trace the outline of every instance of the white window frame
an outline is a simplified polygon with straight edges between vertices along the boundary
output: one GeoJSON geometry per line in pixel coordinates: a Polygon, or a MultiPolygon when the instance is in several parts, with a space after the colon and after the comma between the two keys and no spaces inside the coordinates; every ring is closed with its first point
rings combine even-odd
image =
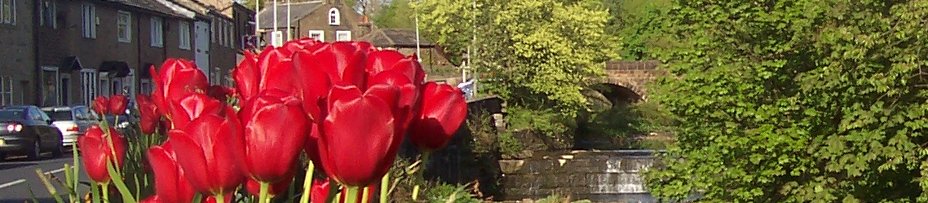
{"type": "Polygon", "coordinates": [[[0,24],[4,24],[15,25],[16,23],[16,0],[0,0],[0,24]],[[8,15],[5,11],[4,13],[4,8],[8,8],[9,13],[8,15]]]}
{"type": "Polygon", "coordinates": [[[8,76],[0,75],[0,106],[5,105],[13,105],[14,103],[14,85],[13,76],[8,76]]]}
{"type": "Polygon", "coordinates": [[[336,8],[331,8],[328,12],[328,17],[327,19],[329,23],[329,25],[340,25],[340,11],[336,8]]]}
{"type": "Polygon", "coordinates": [[[190,50],[191,46],[190,25],[190,23],[186,21],[181,21],[178,23],[179,27],[178,31],[179,35],[179,44],[178,48],[186,50],[190,50]]]}
{"type": "Polygon", "coordinates": [[[40,14],[40,25],[50,27],[56,30],[57,26],[57,22],[56,15],[57,11],[56,4],[54,0],[47,0],[41,1],[40,10],[39,8],[40,14]],[[45,9],[48,8],[48,10],[45,9]]]}
{"type": "Polygon", "coordinates": [[[319,36],[320,37],[315,40],[323,41],[324,43],[325,39],[325,34],[324,30],[309,30],[308,33],[308,37],[313,38],[314,33],[315,34],[318,34],[319,36]]]}
{"type": "Polygon", "coordinates": [[[131,37],[132,35],[131,31],[132,29],[131,24],[132,20],[131,13],[124,11],[118,11],[117,14],[116,22],[117,34],[118,42],[131,43],[131,37]],[[119,34],[121,29],[125,29],[124,32],[125,32],[125,36],[120,36],[119,34]]]}
{"type": "Polygon", "coordinates": [[[336,41],[351,41],[352,35],[351,31],[336,31],[336,41]],[[340,38],[342,34],[346,34],[347,35],[347,39],[344,39],[340,38]]]}
{"type": "Polygon", "coordinates": [[[211,20],[211,28],[210,32],[211,36],[211,41],[212,43],[216,43],[218,39],[219,35],[218,30],[218,22],[217,18],[213,17],[211,20]]]}
{"type": "Polygon", "coordinates": [[[80,71],[81,77],[81,82],[83,101],[85,105],[92,104],[93,99],[98,95],[97,87],[99,83],[97,79],[98,77],[97,73],[95,69],[83,69],[80,71]]]}
{"type": "Polygon", "coordinates": [[[95,12],[95,5],[88,3],[84,3],[82,6],[82,37],[89,39],[96,39],[96,30],[97,20],[95,12]]]}
{"type": "Polygon", "coordinates": [[[155,16],[152,16],[150,21],[151,27],[151,40],[151,46],[154,47],[164,47],[163,18],[155,16]]]}

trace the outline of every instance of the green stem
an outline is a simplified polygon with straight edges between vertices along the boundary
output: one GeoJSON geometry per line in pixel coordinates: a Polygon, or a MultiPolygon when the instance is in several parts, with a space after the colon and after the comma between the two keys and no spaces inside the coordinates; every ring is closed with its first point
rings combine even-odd
{"type": "Polygon", "coordinates": [[[259,203],[265,203],[269,202],[268,191],[270,183],[261,181],[259,184],[260,184],[260,188],[259,203]]]}
{"type": "Polygon", "coordinates": [[[413,201],[417,201],[418,200],[418,196],[420,188],[420,187],[418,184],[414,186],[412,194],[412,199],[413,201]]]}
{"type": "Polygon", "coordinates": [[[347,186],[346,189],[345,202],[348,203],[357,203],[358,201],[357,197],[359,188],[356,186],[347,186]]]}
{"type": "Polygon", "coordinates": [[[382,203],[387,203],[388,197],[388,189],[390,177],[390,172],[388,171],[384,176],[381,181],[380,188],[380,193],[379,202],[382,203]]]}
{"type": "Polygon", "coordinates": [[[303,192],[301,196],[300,203],[308,203],[310,199],[311,195],[311,191],[313,178],[314,170],[314,165],[311,160],[310,162],[309,160],[307,171],[307,173],[304,179],[303,190],[303,192]]]}
{"type": "Polygon", "coordinates": [[[368,195],[370,191],[370,186],[365,186],[367,187],[363,187],[363,190],[361,196],[361,202],[364,203],[368,203],[369,201],[369,195],[368,195]]]}
{"type": "Polygon", "coordinates": [[[221,193],[214,196],[214,199],[215,197],[217,203],[225,203],[225,198],[224,194],[221,193]]]}
{"type": "Polygon", "coordinates": [[[109,187],[109,182],[107,182],[100,185],[102,186],[101,190],[102,196],[102,202],[110,202],[109,199],[109,192],[108,185],[109,187]]]}

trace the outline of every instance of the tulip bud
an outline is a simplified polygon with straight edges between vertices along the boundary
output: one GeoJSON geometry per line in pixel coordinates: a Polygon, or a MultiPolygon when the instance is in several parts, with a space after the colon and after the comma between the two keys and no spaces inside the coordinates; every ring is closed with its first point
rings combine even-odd
{"type": "Polygon", "coordinates": [[[423,151],[432,151],[444,147],[452,137],[463,122],[467,114],[467,105],[462,92],[455,87],[445,84],[438,84],[431,82],[425,85],[422,91],[421,106],[419,114],[413,121],[409,129],[410,138],[413,144],[423,151]]]}
{"type": "Polygon", "coordinates": [[[140,116],[140,125],[141,131],[145,134],[150,134],[154,133],[158,126],[162,115],[158,114],[157,107],[151,100],[149,96],[143,95],[137,95],[136,99],[140,116]]]}
{"type": "Polygon", "coordinates": [[[102,116],[107,115],[110,113],[109,108],[110,110],[109,101],[106,97],[102,96],[98,96],[93,100],[92,106],[93,110],[99,115],[102,116]]]}
{"type": "Polygon", "coordinates": [[[192,202],[195,192],[192,186],[186,178],[183,169],[178,165],[174,151],[169,140],[161,146],[155,146],[150,148],[147,153],[149,162],[152,168],[154,175],[156,198],[163,202],[174,202],[181,203],[192,202]]]}
{"type": "Polygon", "coordinates": [[[126,111],[128,101],[126,96],[117,94],[118,95],[112,95],[109,99],[108,105],[109,107],[109,113],[115,115],[121,115],[125,113],[126,111]]]}
{"type": "Polygon", "coordinates": [[[121,168],[125,159],[126,151],[126,142],[122,135],[115,129],[110,127],[106,133],[98,125],[92,125],[83,136],[78,137],[78,145],[82,155],[81,157],[84,166],[89,178],[96,182],[104,183],[109,181],[110,177],[107,168],[107,164],[113,164],[115,160],[114,168],[121,168]]]}

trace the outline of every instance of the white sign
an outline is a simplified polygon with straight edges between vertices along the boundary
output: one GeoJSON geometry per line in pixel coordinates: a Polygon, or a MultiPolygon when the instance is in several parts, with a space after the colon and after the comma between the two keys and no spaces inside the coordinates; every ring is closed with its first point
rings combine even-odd
{"type": "Polygon", "coordinates": [[[282,46],[283,42],[283,35],[282,31],[274,31],[272,35],[272,39],[271,39],[273,47],[278,47],[282,46]]]}

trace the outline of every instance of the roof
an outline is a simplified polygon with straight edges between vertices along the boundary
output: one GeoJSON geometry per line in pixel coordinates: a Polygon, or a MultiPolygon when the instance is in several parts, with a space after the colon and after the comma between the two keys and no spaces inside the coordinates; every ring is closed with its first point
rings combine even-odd
{"type": "MultiPolygon", "coordinates": [[[[378,29],[358,39],[364,41],[368,41],[377,47],[416,47],[417,43],[415,30],[406,29],[378,29]]],[[[419,46],[425,48],[431,48],[436,46],[433,43],[425,39],[420,36],[419,41],[419,46]]]]}
{"type": "Polygon", "coordinates": [[[148,11],[173,17],[179,17],[183,18],[186,17],[182,11],[178,11],[168,6],[165,2],[161,2],[158,0],[109,0],[112,2],[148,11]]]}
{"type": "MultiPolygon", "coordinates": [[[[322,1],[310,1],[308,2],[302,2],[290,3],[290,22],[295,25],[301,19],[310,14],[319,8],[320,8],[323,3],[322,1]]],[[[259,28],[263,29],[274,28],[273,15],[274,11],[271,7],[264,7],[259,13],[260,23],[259,28]]],[[[287,22],[287,3],[281,3],[276,6],[277,12],[277,17],[278,27],[285,27],[287,22]]]]}

